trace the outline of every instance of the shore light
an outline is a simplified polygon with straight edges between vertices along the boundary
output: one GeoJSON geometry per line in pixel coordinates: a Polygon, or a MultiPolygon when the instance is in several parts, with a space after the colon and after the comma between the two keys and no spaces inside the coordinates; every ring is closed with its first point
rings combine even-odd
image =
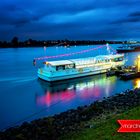
{"type": "Polygon", "coordinates": [[[137,72],[140,72],[140,55],[139,55],[136,60],[136,62],[137,72]]]}

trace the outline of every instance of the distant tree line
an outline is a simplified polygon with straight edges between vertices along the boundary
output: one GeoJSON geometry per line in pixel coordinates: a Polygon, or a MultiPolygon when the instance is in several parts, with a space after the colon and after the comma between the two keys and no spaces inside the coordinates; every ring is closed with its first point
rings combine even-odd
{"type": "Polygon", "coordinates": [[[123,41],[114,41],[100,40],[94,41],[96,40],[67,40],[69,39],[61,40],[47,40],[39,41],[31,39],[29,39],[25,41],[19,41],[18,37],[14,37],[11,41],[11,42],[4,41],[0,41],[0,47],[3,48],[8,48],[12,47],[10,48],[26,47],[32,47],[39,46],[37,47],[44,46],[56,46],[54,45],[61,46],[65,46],[80,45],[90,45],[105,44],[107,43],[112,44],[119,44],[127,42],[128,41],[121,42],[123,41]]]}

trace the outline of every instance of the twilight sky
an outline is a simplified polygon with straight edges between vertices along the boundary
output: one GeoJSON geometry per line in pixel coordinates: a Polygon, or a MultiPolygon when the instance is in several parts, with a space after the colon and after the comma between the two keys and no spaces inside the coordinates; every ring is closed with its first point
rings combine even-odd
{"type": "Polygon", "coordinates": [[[82,39],[98,40],[105,39],[119,40],[132,39],[140,40],[140,0],[4,0],[0,0],[0,40],[11,40],[14,36],[18,36],[20,40],[24,40],[30,38],[39,40],[56,39],[64,39],[66,38],[71,40],[82,39]]]}

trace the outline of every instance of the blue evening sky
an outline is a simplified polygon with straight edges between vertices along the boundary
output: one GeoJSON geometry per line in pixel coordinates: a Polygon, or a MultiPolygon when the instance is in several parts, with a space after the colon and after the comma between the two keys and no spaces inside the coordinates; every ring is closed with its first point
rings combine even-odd
{"type": "Polygon", "coordinates": [[[56,39],[66,39],[74,40],[78,39],[100,40],[104,39],[111,40],[120,40],[133,39],[140,40],[140,0],[4,0],[0,0],[0,40],[11,40],[14,36],[18,36],[20,40],[24,40],[30,38],[39,40],[56,39]]]}

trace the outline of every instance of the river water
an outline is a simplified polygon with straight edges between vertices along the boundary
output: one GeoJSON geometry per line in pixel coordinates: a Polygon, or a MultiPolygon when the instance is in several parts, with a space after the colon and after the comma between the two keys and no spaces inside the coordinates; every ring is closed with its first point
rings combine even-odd
{"type": "MultiPolygon", "coordinates": [[[[37,78],[37,69],[41,66],[42,62],[38,61],[36,66],[33,66],[32,62],[35,57],[48,56],[63,54],[67,53],[76,52],[97,47],[91,45],[89,46],[75,46],[67,48],[65,47],[47,47],[21,48],[13,49],[15,48],[4,49],[0,49],[0,129],[2,130],[12,126],[19,125],[25,121],[29,121],[51,115],[57,114],[66,110],[76,108],[82,105],[88,105],[96,100],[100,100],[104,97],[111,96],[127,89],[131,89],[136,87],[140,87],[140,79],[130,80],[125,82],[114,76],[110,77],[106,77],[105,74],[76,79],[63,82],[56,83],[51,86],[46,82],[42,81],[37,78]]],[[[108,53],[105,47],[104,48],[89,52],[72,56],[63,57],[58,59],[80,58],[99,55],[108,53]]],[[[126,65],[132,65],[137,57],[140,53],[138,52],[131,53],[125,54],[126,61],[126,65]]],[[[111,45],[114,49],[119,45],[111,45]]],[[[50,59],[53,60],[58,60],[56,59],[50,59]]]]}

